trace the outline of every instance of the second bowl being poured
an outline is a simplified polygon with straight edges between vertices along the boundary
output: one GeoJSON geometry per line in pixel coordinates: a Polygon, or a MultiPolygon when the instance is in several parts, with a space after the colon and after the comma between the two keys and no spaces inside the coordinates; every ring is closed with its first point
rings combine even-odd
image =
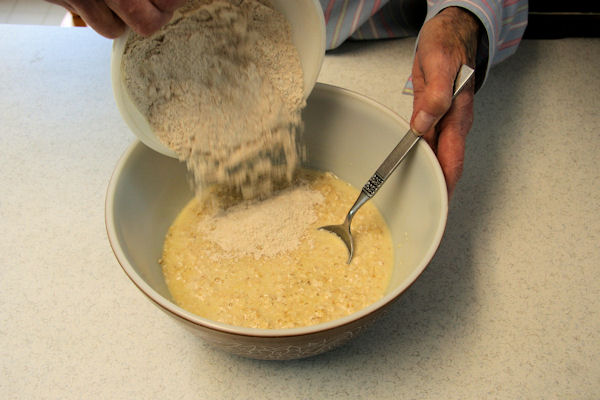
{"type": "MultiPolygon", "coordinates": [[[[318,0],[271,0],[272,6],[284,16],[290,25],[292,41],[298,52],[303,74],[303,81],[304,98],[306,99],[315,85],[323,60],[325,52],[325,24],[322,9],[318,0]]],[[[129,31],[114,40],[111,58],[111,77],[114,95],[117,106],[124,120],[130,129],[145,145],[162,154],[172,157],[177,158],[175,152],[164,144],[151,129],[150,124],[131,99],[124,84],[121,67],[124,50],[129,36],[129,31]]]]}

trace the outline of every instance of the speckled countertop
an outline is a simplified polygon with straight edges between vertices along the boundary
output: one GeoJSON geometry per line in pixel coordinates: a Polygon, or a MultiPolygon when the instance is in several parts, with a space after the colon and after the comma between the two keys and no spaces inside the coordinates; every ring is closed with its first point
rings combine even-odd
{"type": "MultiPolygon", "coordinates": [[[[118,158],[134,138],[121,119],[113,100],[109,77],[110,42],[87,30],[0,25],[0,228],[0,399],[222,399],[351,398],[388,399],[598,399],[600,388],[600,40],[525,41],[515,56],[496,68],[476,100],[476,121],[469,137],[465,172],[452,201],[446,233],[436,257],[422,276],[382,319],[361,337],[339,349],[314,358],[287,362],[263,362],[240,358],[215,350],[176,324],[154,306],[130,283],[113,256],[104,229],[104,199],[107,183],[118,158]]],[[[408,117],[412,101],[400,93],[410,69],[414,39],[349,45],[326,58],[320,80],[353,89],[375,99],[408,117]]]]}

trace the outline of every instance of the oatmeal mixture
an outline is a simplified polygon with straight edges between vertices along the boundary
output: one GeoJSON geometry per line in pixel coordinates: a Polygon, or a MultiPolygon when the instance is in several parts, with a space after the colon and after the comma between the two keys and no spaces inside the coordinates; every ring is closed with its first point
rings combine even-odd
{"type": "Polygon", "coordinates": [[[278,182],[289,182],[298,163],[296,132],[300,125],[300,113],[304,106],[303,75],[297,50],[292,43],[290,26],[282,15],[271,6],[268,0],[191,0],[177,11],[171,21],[158,32],[147,38],[131,32],[126,44],[121,67],[127,93],[162,142],[175,151],[179,158],[187,163],[198,192],[213,185],[223,185],[235,188],[245,199],[268,197],[278,182]]]}
{"type": "Polygon", "coordinates": [[[346,264],[347,250],[340,239],[332,233],[316,229],[320,226],[341,221],[357,195],[357,190],[331,174],[302,170],[293,185],[265,201],[238,203],[225,209],[214,209],[212,203],[204,203],[196,197],[184,208],[171,227],[166,238],[161,262],[166,282],[174,299],[181,307],[206,318],[238,326],[275,329],[309,326],[345,316],[368,306],[383,296],[390,278],[393,264],[393,253],[391,236],[381,215],[372,203],[365,204],[354,218],[352,227],[357,247],[351,265],[346,264]]]}

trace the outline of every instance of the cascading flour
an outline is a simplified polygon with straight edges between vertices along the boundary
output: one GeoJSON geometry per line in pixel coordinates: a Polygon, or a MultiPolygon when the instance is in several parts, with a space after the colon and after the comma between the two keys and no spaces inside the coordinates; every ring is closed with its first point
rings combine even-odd
{"type": "Polygon", "coordinates": [[[185,162],[192,174],[197,193],[213,185],[232,189],[246,199],[267,197],[278,183],[289,182],[298,163],[296,132],[300,124],[300,113],[304,106],[303,77],[299,56],[291,40],[291,31],[286,19],[265,0],[222,1],[194,0],[178,10],[171,21],[155,34],[146,38],[131,32],[122,57],[122,73],[129,96],[149,122],[156,135],[185,162]]]}

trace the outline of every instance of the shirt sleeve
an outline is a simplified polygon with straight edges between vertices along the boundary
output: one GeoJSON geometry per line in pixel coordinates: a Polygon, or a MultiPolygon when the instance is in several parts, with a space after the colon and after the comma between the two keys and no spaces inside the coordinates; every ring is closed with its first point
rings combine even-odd
{"type": "Polygon", "coordinates": [[[368,25],[370,29],[366,29],[364,37],[359,36],[358,39],[375,39],[381,37],[390,37],[397,32],[394,30],[386,31],[381,25],[385,22],[384,18],[380,18],[372,19],[374,15],[378,14],[381,9],[388,4],[390,0],[319,0],[323,10],[326,27],[326,46],[327,50],[333,49],[337,47],[347,39],[358,31],[361,26],[368,25]]]}
{"type": "Polygon", "coordinates": [[[485,31],[480,37],[477,53],[477,59],[476,70],[484,72],[477,75],[476,84],[476,90],[483,84],[491,67],[505,59],[515,52],[521,40],[527,24],[528,0],[427,0],[428,8],[426,22],[447,7],[456,6],[466,9],[477,17],[485,31]]]}

